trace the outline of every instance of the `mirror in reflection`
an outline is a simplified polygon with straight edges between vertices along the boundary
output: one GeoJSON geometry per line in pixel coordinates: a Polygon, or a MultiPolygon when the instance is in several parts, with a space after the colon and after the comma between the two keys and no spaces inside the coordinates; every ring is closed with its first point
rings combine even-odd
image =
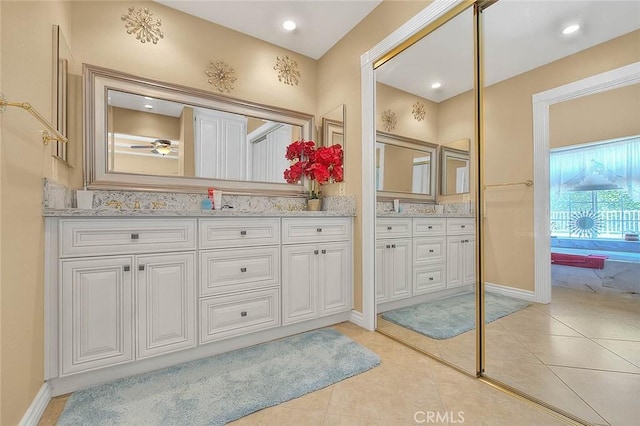
{"type": "Polygon", "coordinates": [[[417,194],[432,195],[432,183],[435,179],[435,168],[433,164],[435,157],[436,150],[434,145],[427,145],[418,141],[378,132],[376,144],[376,190],[380,192],[394,192],[408,194],[417,194]]]}
{"type": "Polygon", "coordinates": [[[447,144],[442,145],[440,153],[441,159],[441,194],[445,195],[467,193],[469,192],[469,139],[464,139],[447,144]]]}

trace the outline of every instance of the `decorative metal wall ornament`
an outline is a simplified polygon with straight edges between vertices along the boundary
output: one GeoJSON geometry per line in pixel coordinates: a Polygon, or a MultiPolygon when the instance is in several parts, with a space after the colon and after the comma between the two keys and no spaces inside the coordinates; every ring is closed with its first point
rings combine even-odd
{"type": "Polygon", "coordinates": [[[141,9],[143,8],[128,7],[128,14],[122,15],[121,20],[125,22],[125,27],[127,30],[127,34],[135,34],[137,40],[138,40],[142,43],[151,42],[157,45],[158,40],[164,37],[164,35],[160,29],[161,24],[161,20],[157,19],[153,23],[153,13],[147,8],[141,9]]]}
{"type": "Polygon", "coordinates": [[[582,211],[572,214],[569,226],[570,233],[578,236],[579,237],[595,238],[599,233],[601,224],[600,214],[595,212],[592,209],[587,211],[582,211]]]}
{"type": "Polygon", "coordinates": [[[274,70],[278,71],[278,80],[283,83],[289,85],[298,85],[301,75],[297,68],[298,68],[297,62],[291,59],[287,56],[279,57],[278,55],[274,70]]]}
{"type": "Polygon", "coordinates": [[[234,89],[233,83],[237,80],[234,68],[227,64],[221,60],[216,61],[211,61],[207,70],[205,70],[205,74],[209,77],[208,83],[214,86],[221,93],[226,91],[228,93],[234,89]]]}
{"type": "Polygon", "coordinates": [[[396,114],[389,109],[390,110],[385,110],[381,115],[383,127],[385,131],[389,132],[393,130],[395,127],[397,123],[397,119],[396,114]]]}
{"type": "Polygon", "coordinates": [[[419,101],[413,105],[413,108],[412,113],[414,118],[418,121],[422,121],[425,119],[426,113],[426,105],[419,101]]]}

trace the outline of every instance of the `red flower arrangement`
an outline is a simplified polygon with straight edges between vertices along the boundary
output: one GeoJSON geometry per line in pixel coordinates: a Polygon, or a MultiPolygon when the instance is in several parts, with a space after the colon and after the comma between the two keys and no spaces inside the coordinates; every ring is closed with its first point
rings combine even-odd
{"type": "Polygon", "coordinates": [[[292,143],[287,147],[287,151],[285,157],[292,162],[291,166],[284,171],[284,177],[288,183],[299,183],[305,177],[310,181],[309,195],[310,199],[319,198],[319,192],[316,185],[322,185],[327,183],[343,181],[343,153],[342,146],[338,144],[328,146],[316,147],[314,141],[299,140],[292,143]]]}

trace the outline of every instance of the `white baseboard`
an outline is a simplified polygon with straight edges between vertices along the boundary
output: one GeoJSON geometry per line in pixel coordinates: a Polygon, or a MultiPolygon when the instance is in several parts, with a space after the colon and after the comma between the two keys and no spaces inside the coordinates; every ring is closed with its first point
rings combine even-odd
{"type": "Polygon", "coordinates": [[[508,287],[501,285],[485,282],[485,291],[493,293],[500,294],[506,296],[520,299],[532,302],[536,302],[536,297],[535,292],[519,289],[508,287]]]}
{"type": "Polygon", "coordinates": [[[39,422],[46,408],[52,397],[50,384],[46,382],[43,384],[38,393],[25,413],[19,423],[19,426],[36,426],[39,422]]]}
{"type": "Polygon", "coordinates": [[[364,317],[363,313],[353,310],[351,310],[350,314],[349,321],[363,328],[366,328],[364,322],[364,317]]]}

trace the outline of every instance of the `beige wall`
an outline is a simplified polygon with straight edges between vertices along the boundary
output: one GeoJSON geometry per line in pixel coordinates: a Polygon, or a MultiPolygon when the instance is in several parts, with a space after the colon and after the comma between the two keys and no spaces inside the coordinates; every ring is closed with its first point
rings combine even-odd
{"type": "Polygon", "coordinates": [[[392,191],[411,192],[412,186],[414,151],[403,147],[399,147],[387,144],[384,148],[383,181],[383,189],[386,191],[392,191]]]}
{"type": "MultiPolygon", "coordinates": [[[[487,88],[484,102],[486,147],[485,156],[485,180],[487,184],[516,181],[522,181],[533,178],[532,105],[531,95],[640,60],[640,30],[631,33],[518,76],[487,88]]],[[[533,189],[521,186],[490,189],[486,194],[487,210],[485,222],[485,279],[489,282],[530,291],[534,291],[533,198],[533,189]]]]}
{"type": "Polygon", "coordinates": [[[180,139],[180,118],[115,107],[111,107],[113,124],[112,129],[114,133],[121,133],[130,135],[143,136],[151,138],[158,138],[176,140],[180,139]]]}
{"type": "Polygon", "coordinates": [[[564,102],[551,105],[549,110],[550,122],[550,146],[553,148],[612,139],[640,134],[640,84],[633,85],[583,97],[564,102]]]}
{"type": "Polygon", "coordinates": [[[194,122],[194,112],[193,108],[185,107],[180,118],[180,139],[182,147],[179,153],[180,155],[180,168],[182,171],[183,176],[195,176],[195,132],[193,124],[194,122]]]}
{"type": "MultiPolygon", "coordinates": [[[[57,174],[63,178],[69,174],[64,165],[59,169],[51,158],[52,148],[43,146],[40,136],[42,126],[25,111],[15,108],[10,108],[0,116],[2,138],[0,160],[0,266],[0,285],[2,296],[0,303],[0,374],[1,410],[0,425],[13,425],[18,423],[43,384],[44,334],[43,274],[44,264],[44,227],[42,215],[42,177],[57,174]]],[[[2,1],[0,7],[1,90],[8,100],[29,102],[46,118],[51,119],[52,93],[52,23],[68,27],[68,4],[53,2],[24,2],[2,1]]]]}
{"type": "Polygon", "coordinates": [[[119,172],[141,174],[163,175],[172,176],[181,176],[180,169],[179,158],[166,158],[156,155],[151,156],[133,155],[129,155],[125,153],[116,153],[114,158],[115,164],[115,170],[119,172]]]}

